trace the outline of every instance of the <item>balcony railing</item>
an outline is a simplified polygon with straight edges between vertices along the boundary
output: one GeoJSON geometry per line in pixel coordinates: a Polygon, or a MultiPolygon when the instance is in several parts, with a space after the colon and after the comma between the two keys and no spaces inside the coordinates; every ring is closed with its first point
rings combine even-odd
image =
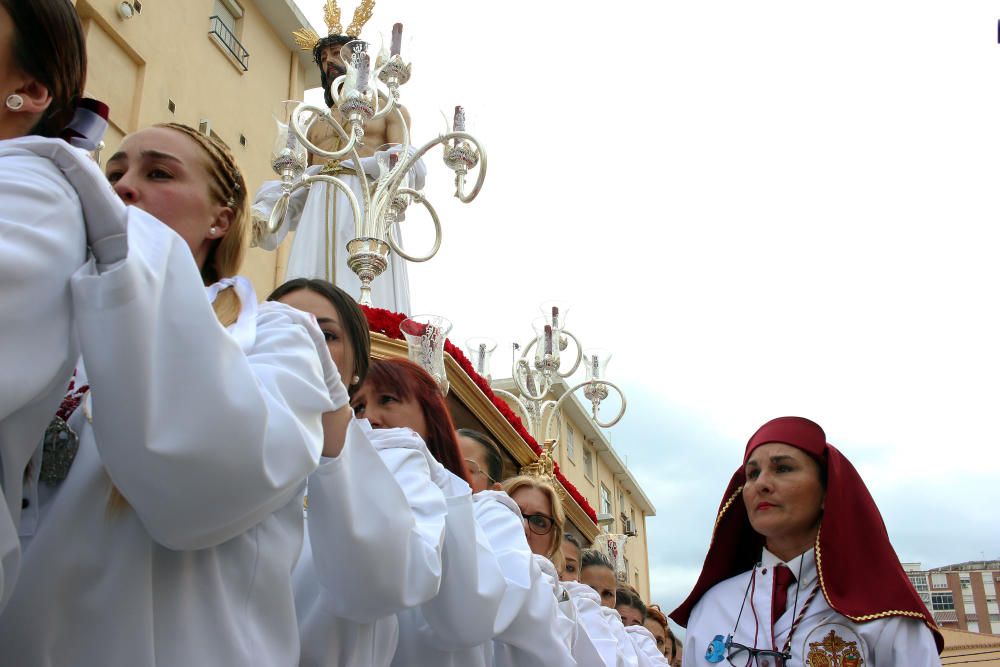
{"type": "Polygon", "coordinates": [[[242,67],[244,71],[248,71],[249,53],[219,16],[215,15],[210,17],[211,27],[209,34],[217,38],[222,45],[227,49],[242,67]]]}

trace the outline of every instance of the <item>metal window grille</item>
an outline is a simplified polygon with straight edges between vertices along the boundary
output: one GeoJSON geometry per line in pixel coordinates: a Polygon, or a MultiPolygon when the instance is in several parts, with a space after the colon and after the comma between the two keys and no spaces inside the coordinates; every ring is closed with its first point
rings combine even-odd
{"type": "Polygon", "coordinates": [[[210,17],[210,24],[211,28],[209,34],[215,36],[237,60],[245,72],[248,71],[249,52],[239,41],[235,35],[225,23],[222,17],[215,15],[210,17]]]}

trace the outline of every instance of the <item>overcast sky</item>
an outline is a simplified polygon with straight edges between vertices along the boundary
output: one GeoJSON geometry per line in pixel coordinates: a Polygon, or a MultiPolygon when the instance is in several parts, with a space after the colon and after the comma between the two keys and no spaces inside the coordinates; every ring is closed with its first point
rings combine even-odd
{"type": "MultiPolygon", "coordinates": [[[[629,412],[608,434],[658,510],[648,522],[653,600],[670,609],[685,597],[700,570],[719,500],[753,430],[770,418],[793,413],[812,418],[859,468],[879,505],[900,559],[934,566],[1000,555],[1000,425],[1000,329],[996,222],[1000,168],[1000,51],[996,2],[714,2],[606,3],[556,0],[499,2],[380,0],[363,36],[371,42],[402,20],[415,70],[402,95],[413,117],[416,144],[435,137],[455,103],[467,106],[470,130],[488,146],[489,171],[484,192],[471,206],[451,200],[450,175],[435,152],[427,192],[443,216],[444,242],[437,258],[410,268],[413,311],[442,314],[454,320],[453,341],[489,334],[500,342],[492,375],[509,375],[509,343],[528,340],[539,302],[558,297],[574,304],[567,323],[586,345],[612,348],[611,378],[628,392],[629,412]]],[[[418,252],[429,244],[428,222],[415,216],[406,222],[407,245],[418,252]]],[[[315,24],[321,26],[321,0],[298,0],[315,24]]],[[[343,1],[345,26],[355,5],[343,1]]]]}

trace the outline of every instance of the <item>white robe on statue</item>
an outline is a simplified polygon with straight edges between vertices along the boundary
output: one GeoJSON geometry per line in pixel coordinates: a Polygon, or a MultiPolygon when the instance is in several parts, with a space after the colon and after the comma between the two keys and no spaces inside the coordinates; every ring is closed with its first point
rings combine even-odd
{"type": "Polygon", "coordinates": [[[0,527],[0,611],[12,593],[20,559],[17,530],[22,506],[22,481],[25,469],[66,391],[79,352],[73,327],[70,276],[85,263],[87,251],[84,220],[79,197],[55,163],[28,149],[25,145],[56,141],[72,151],[61,139],[28,138],[0,141],[0,341],[0,367],[5,375],[0,382],[0,527]]]}
{"type": "Polygon", "coordinates": [[[51,493],[24,554],[20,581],[0,621],[0,656],[15,656],[22,665],[98,665],[132,667],[207,665],[298,665],[298,637],[290,574],[302,547],[302,503],[305,480],[319,462],[323,440],[321,414],[333,409],[318,355],[322,339],[313,319],[286,306],[243,301],[241,320],[228,332],[217,321],[188,246],[176,233],[143,212],[129,208],[129,257],[100,275],[90,261],[72,279],[74,310],[91,392],[69,421],[80,437],[80,447],[67,478],[51,493]],[[109,503],[113,483],[126,503],[109,503]]]}
{"type": "MultiPolygon", "coordinates": [[[[802,577],[788,588],[786,611],[771,625],[771,607],[775,565],[783,562],[764,548],[760,567],[718,583],[705,594],[694,607],[689,619],[683,654],[683,666],[688,667],[717,664],[705,659],[710,644],[718,635],[722,643],[730,633],[734,642],[753,648],[780,651],[788,639],[794,618],[799,614],[809,593],[818,582],[814,551],[810,550],[786,563],[793,574],[802,577]]],[[[848,651],[856,651],[861,661],[854,664],[878,667],[894,665],[913,667],[928,667],[941,665],[933,635],[922,620],[896,616],[858,624],[830,608],[820,590],[812,601],[794,632],[789,648],[792,657],[786,667],[802,667],[811,650],[815,652],[812,664],[840,665],[848,651]]]]}
{"type": "Polygon", "coordinates": [[[325,459],[308,481],[307,539],[294,573],[295,600],[302,646],[301,667],[388,667],[395,654],[398,635],[396,612],[425,603],[438,593],[441,581],[446,508],[443,493],[430,477],[423,441],[412,429],[372,429],[367,420],[351,420],[343,452],[338,457],[325,459]]]}
{"type": "MultiPolygon", "coordinates": [[[[360,280],[347,264],[347,245],[356,235],[352,209],[346,196],[332,184],[317,181],[307,189],[299,189],[291,196],[284,224],[274,235],[266,235],[259,243],[264,250],[275,250],[289,231],[296,231],[283,282],[299,277],[324,279],[337,285],[357,299],[360,294],[360,280]]],[[[393,311],[410,314],[410,297],[406,261],[390,251],[388,268],[371,283],[373,306],[393,311]]],[[[264,183],[254,199],[253,210],[267,220],[281,193],[281,181],[269,181],[264,183]]],[[[364,216],[364,200],[361,182],[353,168],[353,161],[345,161],[336,175],[350,187],[356,196],[362,216],[364,216]]],[[[378,152],[374,157],[361,158],[362,168],[372,183],[379,175],[378,156],[399,150],[378,152]]],[[[421,159],[411,168],[414,189],[421,189],[424,184],[426,169],[421,159]]],[[[323,167],[315,164],[305,171],[310,175],[318,173],[323,167]]]]}

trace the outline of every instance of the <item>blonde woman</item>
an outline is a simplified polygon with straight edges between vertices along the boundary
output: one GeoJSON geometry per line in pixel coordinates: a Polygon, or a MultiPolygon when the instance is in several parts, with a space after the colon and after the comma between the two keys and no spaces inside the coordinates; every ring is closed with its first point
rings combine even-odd
{"type": "Polygon", "coordinates": [[[290,574],[302,544],[302,494],[306,477],[316,468],[323,447],[323,414],[346,415],[347,393],[327,352],[314,318],[277,303],[260,306],[248,282],[234,276],[247,246],[247,198],[245,181],[226,146],[187,127],[173,124],[149,128],[128,136],[107,163],[107,177],[121,201],[114,200],[106,182],[90,184],[89,197],[128,222],[128,258],[100,273],[91,264],[72,278],[72,292],[82,353],[92,391],[68,422],[80,437],[79,450],[63,482],[34,488],[38,517],[33,536],[26,537],[21,581],[0,620],[0,655],[17,656],[21,664],[173,665],[298,664],[298,641],[290,574]]]}

